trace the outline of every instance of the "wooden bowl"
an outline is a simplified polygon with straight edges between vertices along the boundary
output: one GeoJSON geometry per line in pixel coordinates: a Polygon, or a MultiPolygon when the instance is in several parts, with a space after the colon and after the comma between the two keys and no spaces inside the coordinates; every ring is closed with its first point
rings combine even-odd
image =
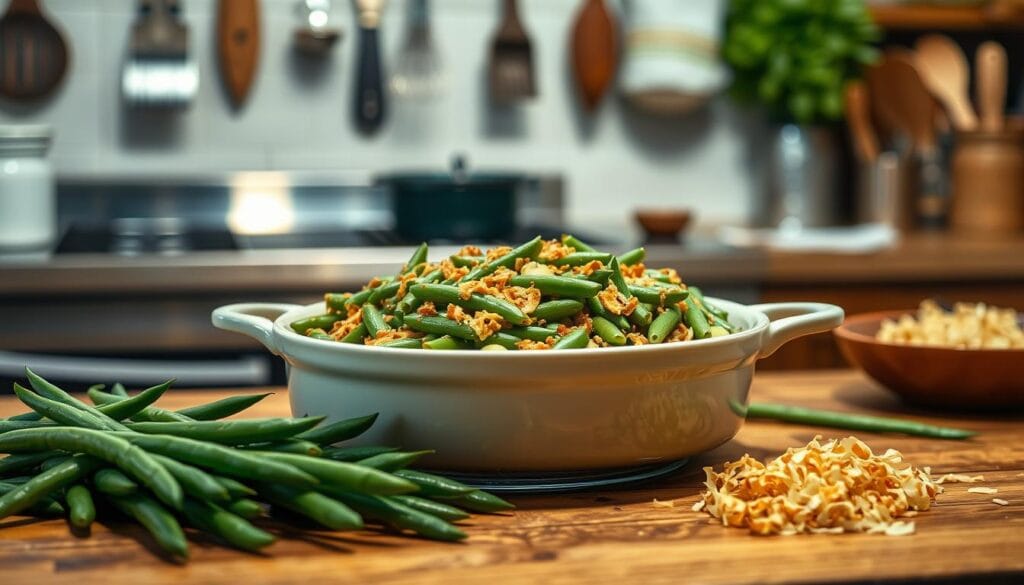
{"type": "Polygon", "coordinates": [[[649,239],[656,240],[677,239],[680,233],[685,230],[691,220],[692,215],[690,210],[682,209],[638,209],[635,213],[635,217],[649,239]]]}
{"type": "Polygon", "coordinates": [[[834,332],[841,350],[847,361],[865,371],[868,375],[906,400],[917,405],[934,408],[969,410],[1018,409],[1024,407],[1024,349],[963,349],[896,344],[877,341],[875,336],[885,318],[895,319],[905,314],[916,314],[913,310],[869,313],[850,317],[834,332]]]}

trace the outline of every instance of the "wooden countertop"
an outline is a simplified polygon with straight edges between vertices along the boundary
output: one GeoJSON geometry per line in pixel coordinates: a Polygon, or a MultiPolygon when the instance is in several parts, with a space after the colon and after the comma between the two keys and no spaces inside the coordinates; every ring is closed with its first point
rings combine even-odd
{"type": "MultiPolygon", "coordinates": [[[[968,493],[966,484],[948,484],[935,507],[916,518],[917,533],[911,536],[825,535],[756,538],[739,529],[724,528],[690,508],[700,492],[704,465],[718,466],[747,452],[762,459],[803,444],[818,433],[836,437],[841,431],[759,422],[748,423],[734,440],[702,456],[676,475],[641,487],[564,495],[514,497],[520,510],[509,516],[476,516],[464,526],[470,537],[464,544],[444,544],[371,533],[314,533],[281,540],[264,555],[249,555],[198,542],[187,566],[170,565],[155,558],[140,530],[126,525],[96,526],[90,538],[74,538],[63,522],[13,518],[0,522],[0,574],[3,582],[146,583],[305,583],[312,579],[334,583],[537,583],[661,582],[744,583],[869,582],[1024,583],[1024,417],[1004,415],[996,418],[935,416],[914,412],[906,416],[978,430],[982,433],[971,441],[955,442],[858,433],[873,449],[898,448],[914,466],[931,466],[933,474],[964,473],[984,475],[981,485],[999,489],[997,496],[968,493]],[[655,508],[652,499],[677,501],[675,508],[655,508]],[[992,503],[993,496],[1007,500],[1008,507],[992,503]]],[[[890,395],[851,371],[818,373],[758,374],[751,398],[852,411],[896,415],[901,407],[890,395]]],[[[217,397],[225,392],[176,392],[161,402],[172,409],[217,397]]],[[[256,417],[287,413],[287,400],[283,390],[252,410],[256,417]]],[[[12,397],[0,397],[0,417],[22,410],[12,397]]]]}

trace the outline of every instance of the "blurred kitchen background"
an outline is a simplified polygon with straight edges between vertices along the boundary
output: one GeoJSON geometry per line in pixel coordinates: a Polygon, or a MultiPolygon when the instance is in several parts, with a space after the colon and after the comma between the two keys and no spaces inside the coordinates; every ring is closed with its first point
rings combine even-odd
{"type": "MultiPolygon", "coordinates": [[[[748,303],[806,299],[837,303],[852,312],[915,307],[922,298],[986,302],[1024,310],[1024,120],[1024,24],[1024,2],[1017,0],[910,3],[843,0],[269,0],[10,0],[0,21],[0,386],[4,392],[26,363],[71,386],[115,379],[136,386],[175,376],[181,386],[236,386],[284,382],[283,365],[246,338],[212,329],[208,313],[219,304],[248,300],[306,303],[393,271],[419,240],[431,241],[433,254],[449,254],[466,242],[496,243],[570,232],[614,251],[647,244],[649,266],[670,266],[710,294],[748,303]]],[[[766,368],[816,368],[845,366],[829,335],[793,342],[764,364],[766,368]]]]}

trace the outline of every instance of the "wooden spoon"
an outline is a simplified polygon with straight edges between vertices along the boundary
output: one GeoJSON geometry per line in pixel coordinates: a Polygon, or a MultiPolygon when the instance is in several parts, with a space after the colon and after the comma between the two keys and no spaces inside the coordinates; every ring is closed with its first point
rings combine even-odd
{"type": "Polygon", "coordinates": [[[867,87],[863,81],[854,81],[847,86],[845,94],[845,109],[846,119],[849,126],[858,157],[865,162],[871,162],[877,159],[880,150],[878,138],[872,125],[869,99],[867,87]]]}
{"type": "Polygon", "coordinates": [[[1001,132],[1004,126],[1004,115],[1007,81],[1007,54],[1002,45],[993,41],[986,41],[980,45],[975,54],[976,100],[980,116],[980,129],[987,132],[1001,132]]]}
{"type": "Polygon", "coordinates": [[[614,77],[618,61],[618,34],[604,0],[584,0],[573,27],[572,44],[572,62],[577,84],[584,106],[592,112],[597,107],[614,77]]]}
{"type": "Polygon", "coordinates": [[[13,100],[31,100],[44,97],[52,92],[62,80],[68,67],[69,53],[67,45],[58,29],[43,14],[37,0],[11,0],[0,21],[0,52],[4,56],[0,61],[0,95],[13,100]]]}
{"type": "Polygon", "coordinates": [[[916,51],[915,64],[920,72],[921,77],[931,93],[942,102],[949,113],[954,127],[958,130],[967,131],[975,129],[978,124],[977,116],[971,106],[968,92],[969,76],[969,69],[966,57],[957,44],[948,37],[941,35],[928,35],[919,39],[915,46],[916,51]]]}
{"type": "Polygon", "coordinates": [[[217,32],[221,75],[235,108],[242,106],[250,91],[258,68],[260,49],[260,18],[258,0],[220,0],[218,7],[217,32]]]}

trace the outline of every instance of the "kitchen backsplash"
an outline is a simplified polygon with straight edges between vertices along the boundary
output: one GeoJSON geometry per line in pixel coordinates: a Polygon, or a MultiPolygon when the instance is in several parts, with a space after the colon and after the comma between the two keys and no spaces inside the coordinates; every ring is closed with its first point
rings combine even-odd
{"type": "MultiPolygon", "coordinates": [[[[581,0],[521,0],[520,13],[534,43],[540,96],[534,101],[513,109],[496,109],[487,102],[485,74],[489,42],[501,12],[499,0],[432,0],[432,33],[447,72],[447,91],[427,104],[392,100],[390,115],[381,131],[370,137],[358,133],[352,120],[356,29],[354,10],[347,0],[335,0],[331,16],[345,35],[323,62],[299,56],[292,48],[292,34],[299,22],[295,0],[262,0],[262,46],[258,73],[248,101],[237,112],[230,105],[219,78],[214,40],[215,0],[183,0],[182,4],[202,82],[191,108],[173,115],[131,112],[121,105],[120,77],[136,3],[128,0],[43,0],[42,4],[66,34],[72,50],[69,74],[55,98],[32,107],[0,102],[0,123],[46,122],[57,132],[51,155],[59,174],[80,176],[135,175],[268,169],[382,171],[443,168],[455,152],[467,154],[471,167],[564,174],[570,223],[618,224],[635,207],[694,207],[703,221],[744,221],[751,212],[756,162],[750,156],[750,142],[760,125],[720,98],[706,108],[683,118],[663,119],[634,111],[613,92],[591,120],[582,115],[569,75],[567,49],[571,20],[581,0]]],[[[392,66],[405,35],[407,1],[388,2],[381,24],[383,67],[392,66]]],[[[687,0],[665,0],[686,11],[687,0]]]]}

